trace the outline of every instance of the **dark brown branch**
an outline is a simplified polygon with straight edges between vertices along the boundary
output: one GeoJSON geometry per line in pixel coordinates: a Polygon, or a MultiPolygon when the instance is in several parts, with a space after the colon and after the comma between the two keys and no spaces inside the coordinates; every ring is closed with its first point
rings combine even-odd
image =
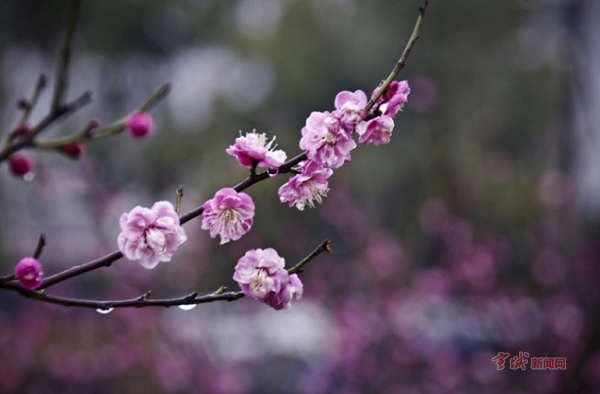
{"type": "Polygon", "coordinates": [[[43,289],[65,280],[71,278],[98,268],[110,266],[113,262],[118,260],[124,255],[119,251],[115,251],[105,256],[68,269],[46,278],[39,289],[43,289]]]}
{"type": "Polygon", "coordinates": [[[39,237],[38,242],[35,249],[33,256],[37,260],[40,256],[46,244],[45,235],[44,233],[41,233],[39,237]]]}
{"type": "Polygon", "coordinates": [[[32,128],[29,134],[15,143],[9,144],[0,151],[0,162],[4,161],[13,153],[24,148],[31,147],[34,145],[34,137],[43,131],[58,119],[77,110],[91,102],[91,92],[87,91],[71,102],[61,106],[57,111],[50,113],[43,118],[36,126],[32,128]]]}
{"type": "MultiPolygon", "coordinates": [[[[219,301],[235,301],[245,296],[241,291],[227,291],[223,285],[215,292],[203,295],[198,295],[196,291],[183,296],[172,298],[153,299],[149,298],[151,292],[149,291],[135,298],[115,300],[98,300],[71,298],[67,297],[49,295],[39,289],[36,291],[27,290],[13,283],[2,286],[5,288],[15,291],[24,296],[38,301],[70,307],[80,307],[97,309],[101,311],[109,311],[113,308],[122,308],[133,307],[137,308],[154,306],[171,307],[169,306],[191,305],[219,301]]],[[[291,274],[301,272],[301,268],[320,254],[325,251],[330,252],[329,246],[330,240],[325,240],[320,244],[308,255],[294,266],[287,271],[291,274]]]]}

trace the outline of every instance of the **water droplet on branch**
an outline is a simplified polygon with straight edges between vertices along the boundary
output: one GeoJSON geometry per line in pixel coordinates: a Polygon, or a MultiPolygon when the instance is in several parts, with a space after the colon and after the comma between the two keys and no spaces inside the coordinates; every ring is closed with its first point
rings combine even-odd
{"type": "Polygon", "coordinates": [[[108,314],[114,310],[114,308],[110,307],[108,308],[100,308],[96,309],[97,312],[101,314],[108,314]]]}

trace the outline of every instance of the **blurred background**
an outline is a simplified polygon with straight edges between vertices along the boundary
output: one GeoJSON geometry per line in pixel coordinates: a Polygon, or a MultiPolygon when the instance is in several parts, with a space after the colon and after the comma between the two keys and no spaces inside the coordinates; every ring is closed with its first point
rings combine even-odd
{"type": "MultiPolygon", "coordinates": [[[[331,191],[321,207],[300,212],[278,202],[276,191],[285,179],[271,179],[248,189],[257,204],[254,227],[240,241],[220,246],[194,220],[185,226],[189,239],[170,262],[150,271],[125,260],[54,287],[52,293],[85,298],[128,298],[152,289],[155,297],[177,296],[189,291],[210,292],[222,284],[235,288],[233,266],[248,248],[275,247],[291,266],[325,238],[333,240],[333,254],[319,256],[302,275],[306,296],[289,311],[278,312],[250,300],[202,305],[188,312],[176,308],[116,310],[107,315],[37,303],[7,292],[0,293],[0,392],[13,393],[189,393],[505,393],[596,392],[600,379],[600,331],[598,278],[600,274],[600,134],[596,128],[600,111],[599,1],[590,0],[432,1],[420,37],[399,79],[408,79],[413,91],[403,113],[399,113],[390,145],[360,146],[330,180],[331,191]],[[567,371],[509,371],[498,371],[490,359],[498,352],[567,357],[567,371]]],[[[32,253],[41,230],[49,239],[42,258],[46,273],[53,273],[116,249],[119,215],[138,204],[148,206],[159,199],[174,199],[177,184],[185,185],[184,212],[203,203],[219,188],[235,184],[248,173],[224,152],[241,130],[273,134],[290,157],[297,153],[300,130],[310,111],[331,109],[337,91],[361,89],[369,92],[389,73],[411,32],[421,1],[295,0],[84,1],[75,37],[69,99],[90,88],[95,101],[44,135],[68,135],[95,118],[106,124],[132,111],[159,83],[172,82],[172,94],[153,111],[158,127],[153,137],[140,142],[125,135],[91,142],[83,159],[75,162],[53,152],[30,152],[36,163],[35,180],[25,183],[0,166],[0,269],[9,274],[20,257],[32,253]]],[[[15,127],[18,117],[15,101],[31,92],[40,71],[52,76],[66,9],[65,1],[3,0],[0,9],[0,120],[4,134],[15,127]]],[[[52,94],[46,91],[33,115],[34,122],[46,113],[52,94]]]]}

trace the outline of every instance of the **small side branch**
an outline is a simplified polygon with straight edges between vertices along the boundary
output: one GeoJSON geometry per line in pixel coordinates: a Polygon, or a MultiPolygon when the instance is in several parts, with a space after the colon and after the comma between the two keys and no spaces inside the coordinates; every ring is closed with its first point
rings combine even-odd
{"type": "Polygon", "coordinates": [[[399,73],[405,66],[409,55],[414,45],[419,37],[419,30],[429,4],[429,0],[425,0],[423,6],[419,8],[419,14],[408,41],[399,59],[390,73],[375,95],[369,100],[365,109],[368,113],[377,101],[384,93],[392,81],[396,78],[399,73]]]}
{"type": "Polygon", "coordinates": [[[71,46],[77,20],[81,3],[81,0],[69,0],[66,21],[66,30],[61,44],[56,71],[56,79],[51,106],[51,113],[59,111],[63,101],[64,95],[68,86],[68,78],[71,55],[71,46]]]}

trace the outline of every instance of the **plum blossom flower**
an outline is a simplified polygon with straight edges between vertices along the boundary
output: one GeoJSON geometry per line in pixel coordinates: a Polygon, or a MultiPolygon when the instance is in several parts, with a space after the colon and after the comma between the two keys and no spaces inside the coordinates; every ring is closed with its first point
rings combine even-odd
{"type": "Polygon", "coordinates": [[[296,274],[289,275],[285,268],[285,260],[278,255],[277,251],[271,248],[265,249],[255,249],[247,251],[243,257],[241,257],[236,265],[233,278],[239,285],[245,295],[258,301],[263,302],[277,310],[291,307],[292,301],[300,299],[303,292],[303,286],[300,280],[296,274]]]}
{"type": "Polygon", "coordinates": [[[152,134],[154,130],[155,126],[154,120],[150,114],[144,112],[140,112],[135,114],[128,119],[126,123],[126,128],[129,132],[134,138],[143,138],[152,134]]]}
{"type": "Polygon", "coordinates": [[[278,293],[272,293],[265,299],[265,303],[277,310],[290,308],[293,301],[299,300],[303,294],[303,285],[297,274],[288,275],[288,280],[278,293]]]}
{"type": "Polygon", "coordinates": [[[240,165],[244,167],[251,168],[255,162],[259,167],[271,169],[278,169],[285,161],[287,157],[286,153],[282,150],[276,150],[273,145],[275,137],[267,144],[267,138],[265,133],[257,133],[254,131],[243,136],[237,137],[234,144],[225,150],[229,154],[237,158],[240,165]]]}
{"type": "Polygon", "coordinates": [[[247,233],[252,226],[255,208],[254,202],[248,194],[241,192],[239,193],[232,188],[222,188],[216,193],[214,197],[203,204],[203,212],[202,229],[209,230],[211,238],[215,238],[218,234],[221,239],[221,244],[225,244],[231,240],[237,240],[247,233]]]}
{"type": "Polygon", "coordinates": [[[43,272],[41,263],[36,259],[32,257],[23,257],[17,264],[15,268],[14,274],[17,279],[23,288],[30,290],[36,289],[42,284],[43,280],[43,272]]]}
{"type": "Polygon", "coordinates": [[[328,183],[328,178],[334,173],[331,169],[320,167],[316,162],[308,161],[303,164],[301,173],[294,176],[287,182],[280,187],[278,191],[279,198],[282,203],[288,203],[290,207],[294,206],[301,211],[307,206],[314,207],[314,201],[321,203],[329,190],[328,183]]]}
{"type": "Polygon", "coordinates": [[[347,161],[351,161],[350,152],[357,146],[350,133],[345,130],[340,120],[332,113],[326,111],[324,112],[312,112],[306,121],[305,127],[302,130],[302,137],[299,144],[300,148],[306,151],[308,159],[313,160],[321,166],[334,169],[342,166],[347,161]]]}
{"type": "Polygon", "coordinates": [[[363,119],[365,115],[364,110],[367,103],[367,95],[361,90],[357,90],[354,92],[346,91],[342,91],[337,94],[335,98],[334,103],[336,109],[335,113],[343,124],[346,130],[350,133],[352,133],[357,124],[363,119]]]}
{"type": "MultiPolygon", "coordinates": [[[[389,85],[385,92],[376,102],[374,107],[383,115],[394,117],[403,107],[406,102],[411,91],[410,87],[407,81],[392,81],[389,85]]],[[[378,87],[373,92],[371,97],[373,98],[384,82],[383,80],[378,87]]]]}
{"type": "Polygon", "coordinates": [[[169,262],[177,248],[188,239],[180,223],[179,218],[172,204],[166,200],[155,203],[151,208],[136,206],[129,212],[123,213],[120,218],[121,232],[117,238],[119,249],[127,259],[137,261],[145,268],[152,269],[160,262],[169,262]]]}
{"type": "Polygon", "coordinates": [[[372,143],[375,145],[389,144],[394,126],[394,121],[390,116],[382,115],[374,118],[366,122],[362,122],[357,125],[356,131],[359,136],[359,143],[372,143]]]}

